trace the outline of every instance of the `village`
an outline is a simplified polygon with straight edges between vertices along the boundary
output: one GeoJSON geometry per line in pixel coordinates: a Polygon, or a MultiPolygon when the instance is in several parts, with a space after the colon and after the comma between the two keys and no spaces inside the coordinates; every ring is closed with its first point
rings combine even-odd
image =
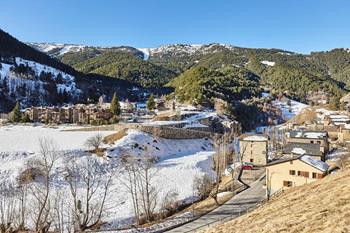
{"type": "MultiPolygon", "coordinates": [[[[51,107],[33,107],[22,110],[22,114],[28,115],[30,122],[14,125],[3,116],[3,128],[6,132],[35,130],[38,139],[46,134],[61,141],[63,137],[66,144],[70,145],[69,150],[77,148],[77,142],[71,140],[69,134],[73,133],[91,135],[97,132],[104,136],[103,149],[96,155],[107,160],[117,158],[123,153],[142,156],[146,153],[154,156],[163,163],[172,158],[186,159],[180,163],[191,164],[191,160],[201,158],[203,161],[187,171],[210,175],[214,181],[210,182],[211,192],[197,194],[196,203],[181,202],[178,208],[189,208],[175,214],[173,219],[166,219],[165,229],[174,229],[169,232],[182,232],[181,228],[177,230],[176,225],[189,223],[206,213],[222,208],[211,201],[214,193],[220,205],[241,193],[252,192],[259,197],[254,205],[275,198],[293,188],[314,182],[334,173],[343,168],[349,157],[350,129],[350,114],[346,111],[331,111],[321,107],[310,106],[284,98],[276,99],[262,106],[266,111],[272,111],[268,120],[270,125],[258,127],[255,131],[243,132],[240,123],[229,119],[222,111],[224,103],[217,99],[214,110],[178,103],[174,100],[166,100],[162,97],[155,99],[153,109],[147,108],[147,103],[134,103],[127,101],[120,101],[120,114],[117,122],[110,121],[113,117],[110,104],[101,97],[97,104],[81,104],[51,107]],[[196,207],[208,201],[212,204],[206,210],[196,207]],[[263,182],[259,191],[254,191],[254,184],[263,182]],[[186,210],[194,209],[189,218],[186,210]],[[188,216],[179,220],[179,216],[188,216]],[[56,136],[60,134],[67,136],[56,136]]],[[[195,177],[190,177],[184,173],[177,178],[183,179],[182,175],[189,181],[180,190],[183,198],[191,197],[195,177]]],[[[4,151],[17,151],[19,147],[26,151],[27,145],[35,143],[28,140],[29,134],[18,141],[15,148],[5,146],[4,151]]],[[[158,189],[170,189],[169,183],[158,184],[158,189]]],[[[164,164],[164,180],[169,174],[169,169],[164,164]]],[[[121,211],[119,218],[131,215],[121,211]]],[[[159,230],[159,224],[155,224],[149,228],[159,230]]],[[[230,217],[233,210],[228,210],[226,217],[230,217]]],[[[37,152],[28,151],[23,153],[33,155],[37,152]]],[[[344,104],[348,105],[347,98],[343,98],[344,104]]],[[[125,209],[130,211],[130,202],[125,209]]],[[[176,181],[171,185],[180,185],[176,181]]],[[[118,221],[113,227],[118,228],[118,221]]],[[[84,139],[80,135],[79,142],[84,139]]],[[[174,167],[175,171],[182,168],[174,167]]],[[[6,143],[7,138],[1,140],[6,143]]]]}

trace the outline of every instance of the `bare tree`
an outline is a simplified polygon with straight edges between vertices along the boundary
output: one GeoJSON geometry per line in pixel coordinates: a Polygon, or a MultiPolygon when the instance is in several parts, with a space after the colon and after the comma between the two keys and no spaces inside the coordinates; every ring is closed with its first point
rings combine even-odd
{"type": "Polygon", "coordinates": [[[178,191],[175,189],[171,189],[173,190],[169,190],[163,198],[161,204],[162,218],[165,218],[176,212],[176,211],[178,207],[178,202],[177,204],[179,193],[178,195],[178,191]]]}
{"type": "Polygon", "coordinates": [[[127,189],[131,196],[132,200],[135,218],[138,224],[142,223],[142,219],[148,222],[152,221],[154,218],[154,213],[157,202],[158,194],[153,182],[157,174],[157,169],[154,168],[155,158],[151,156],[145,155],[138,158],[134,156],[124,155],[121,159],[127,178],[126,182],[122,180],[121,181],[127,189]]]}
{"type": "Polygon", "coordinates": [[[226,168],[230,160],[232,161],[233,159],[233,151],[231,147],[234,136],[232,133],[226,133],[221,137],[219,137],[215,138],[214,143],[216,150],[216,152],[213,158],[214,160],[214,170],[216,174],[216,180],[215,178],[214,188],[211,193],[210,196],[214,199],[216,204],[219,205],[217,198],[217,194],[219,193],[219,189],[222,175],[226,168]]]}
{"type": "Polygon", "coordinates": [[[25,204],[25,197],[21,191],[21,189],[9,185],[8,187],[2,187],[0,191],[0,232],[2,233],[17,232],[15,231],[25,230],[25,204]]]}
{"type": "Polygon", "coordinates": [[[101,134],[97,134],[95,135],[90,137],[86,140],[85,145],[90,148],[93,148],[95,152],[97,152],[102,144],[103,142],[103,136],[101,134]]]}
{"type": "Polygon", "coordinates": [[[35,232],[48,232],[50,228],[52,223],[51,214],[52,208],[52,204],[50,199],[51,191],[51,181],[54,171],[54,166],[59,156],[56,146],[54,142],[48,139],[40,139],[39,143],[40,145],[40,154],[38,158],[33,159],[29,161],[27,165],[28,169],[37,171],[37,174],[35,174],[33,182],[30,183],[29,188],[30,195],[34,197],[34,201],[31,202],[32,206],[32,211],[31,211],[34,224],[35,232]]]}
{"type": "Polygon", "coordinates": [[[214,183],[212,178],[211,178],[206,174],[203,176],[197,176],[195,177],[193,182],[194,188],[201,199],[207,198],[210,194],[214,186],[214,183]]]}
{"type": "Polygon", "coordinates": [[[122,155],[121,158],[121,163],[127,176],[125,181],[124,182],[123,178],[120,180],[125,187],[126,187],[128,191],[131,196],[133,206],[135,221],[136,219],[137,224],[140,224],[140,212],[139,201],[137,183],[138,169],[137,160],[134,156],[126,155],[122,155]]]}
{"type": "Polygon", "coordinates": [[[138,190],[140,194],[141,200],[141,205],[147,222],[153,221],[154,217],[154,211],[157,204],[157,200],[158,194],[156,189],[152,183],[154,178],[156,177],[157,171],[154,167],[154,158],[149,156],[145,156],[140,160],[137,179],[137,184],[138,190]]]}
{"type": "Polygon", "coordinates": [[[350,164],[350,153],[345,153],[341,155],[338,160],[337,163],[340,169],[343,169],[349,166],[350,164]]]}
{"type": "Polygon", "coordinates": [[[67,173],[67,180],[69,184],[71,196],[73,201],[72,205],[73,206],[73,216],[76,230],[81,231],[98,227],[101,223],[102,218],[105,210],[106,200],[109,193],[113,177],[112,173],[108,173],[102,165],[98,162],[96,158],[89,156],[85,156],[82,160],[78,161],[74,160],[70,161],[66,169],[67,173]]]}

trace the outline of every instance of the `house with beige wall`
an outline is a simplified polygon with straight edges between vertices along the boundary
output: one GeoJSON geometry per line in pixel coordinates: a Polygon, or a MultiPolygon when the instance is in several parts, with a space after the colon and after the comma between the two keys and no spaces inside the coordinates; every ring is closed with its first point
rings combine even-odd
{"type": "Polygon", "coordinates": [[[268,137],[265,135],[243,135],[240,139],[240,156],[242,160],[242,162],[246,162],[251,163],[256,166],[263,166],[267,164],[268,160],[268,137]]]}
{"type": "Polygon", "coordinates": [[[266,192],[268,197],[274,193],[279,191],[288,189],[292,187],[298,186],[310,183],[322,178],[326,175],[329,167],[327,163],[314,159],[310,156],[307,155],[297,156],[298,157],[277,160],[269,163],[266,167],[266,192]]]}

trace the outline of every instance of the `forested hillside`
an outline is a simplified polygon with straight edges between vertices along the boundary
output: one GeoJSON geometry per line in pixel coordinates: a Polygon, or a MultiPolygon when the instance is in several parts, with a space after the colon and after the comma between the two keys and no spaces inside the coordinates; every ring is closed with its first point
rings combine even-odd
{"type": "MultiPolygon", "coordinates": [[[[161,87],[177,75],[173,71],[169,70],[164,67],[156,65],[148,61],[144,60],[132,53],[128,52],[106,52],[100,55],[90,58],[78,63],[74,64],[74,68],[84,73],[90,73],[99,74],[115,78],[123,79],[142,86],[151,88],[153,87],[157,88],[161,87]]],[[[67,58],[66,56],[63,59],[64,62],[67,58]]]]}
{"type": "MultiPolygon", "coordinates": [[[[19,41],[4,31],[0,30],[0,112],[7,112],[18,102],[24,107],[35,105],[52,105],[79,102],[96,101],[101,95],[105,95],[108,99],[114,92],[118,92],[119,96],[133,100],[137,100],[143,94],[143,90],[138,88],[140,87],[122,79],[112,79],[103,75],[89,74],[85,74],[77,71],[70,66],[59,61],[59,60],[37,50],[19,41]],[[138,92],[132,91],[137,87],[138,92]]],[[[140,57],[143,54],[139,53],[140,57]]]]}
{"type": "MultiPolygon", "coordinates": [[[[149,54],[143,56],[136,52],[144,53],[140,49],[110,52],[99,49],[96,53],[91,47],[89,51],[70,52],[58,57],[61,61],[74,66],[77,70],[87,73],[93,73],[102,74],[111,77],[117,77],[146,87],[159,88],[193,67],[204,67],[213,70],[228,67],[242,68],[255,74],[259,79],[260,86],[272,89],[276,92],[286,92],[289,96],[305,102],[307,96],[310,92],[323,91],[337,98],[345,93],[347,87],[350,83],[349,77],[350,73],[350,53],[345,49],[337,49],[327,52],[316,52],[309,55],[304,55],[278,49],[257,49],[243,48],[220,44],[193,45],[174,44],[148,50],[149,54]]],[[[174,87],[174,82],[169,86],[174,87]]]]}

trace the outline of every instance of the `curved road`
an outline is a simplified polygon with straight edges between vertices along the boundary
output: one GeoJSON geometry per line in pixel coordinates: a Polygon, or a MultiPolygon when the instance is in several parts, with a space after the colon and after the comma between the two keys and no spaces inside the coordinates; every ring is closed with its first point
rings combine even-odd
{"type": "Polygon", "coordinates": [[[264,200],[265,200],[266,192],[263,186],[265,183],[265,179],[266,178],[262,177],[254,182],[250,184],[250,187],[240,193],[236,195],[231,199],[211,212],[189,223],[183,225],[174,229],[167,231],[168,232],[175,233],[194,232],[202,229],[208,226],[208,225],[212,226],[222,222],[222,220],[230,220],[239,216],[245,213],[248,209],[252,208],[264,200]]]}

